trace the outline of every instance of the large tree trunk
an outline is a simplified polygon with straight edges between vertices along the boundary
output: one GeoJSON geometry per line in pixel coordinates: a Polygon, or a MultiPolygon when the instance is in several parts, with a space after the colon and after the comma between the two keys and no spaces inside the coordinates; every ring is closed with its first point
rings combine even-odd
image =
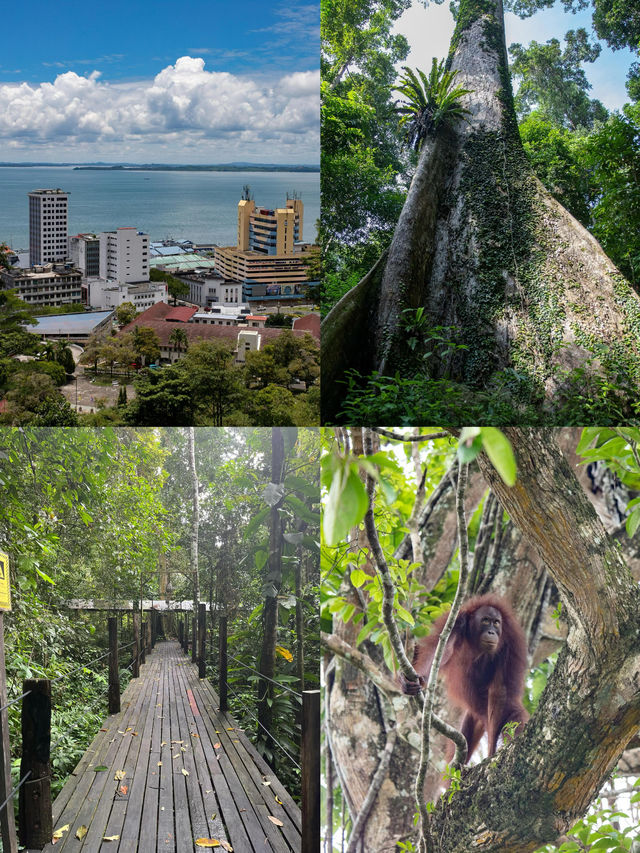
{"type": "Polygon", "coordinates": [[[510,367],[545,400],[552,401],[564,370],[584,365],[588,373],[614,373],[613,356],[603,355],[602,343],[611,350],[639,388],[640,300],[591,235],[554,200],[535,177],[521,145],[514,110],[507,61],[501,0],[461,0],[458,21],[451,45],[451,69],[459,72],[455,83],[473,91],[463,99],[470,114],[450,128],[442,125],[424,146],[387,256],[333,308],[323,323],[323,420],[335,420],[344,390],[336,384],[350,367],[365,375],[374,371],[413,376],[425,361],[408,348],[401,326],[403,309],[425,307],[429,326],[457,327],[468,349],[430,358],[426,369],[433,378],[447,377],[479,390],[499,371],[510,367]],[[597,349],[599,358],[584,364],[597,349]]]}

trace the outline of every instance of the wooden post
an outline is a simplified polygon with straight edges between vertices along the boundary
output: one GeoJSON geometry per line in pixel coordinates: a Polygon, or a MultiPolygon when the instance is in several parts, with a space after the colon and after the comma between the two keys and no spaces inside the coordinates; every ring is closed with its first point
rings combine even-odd
{"type": "Polygon", "coordinates": [[[182,620],[179,620],[177,624],[178,636],[179,642],[182,648],[184,644],[184,625],[182,620]]]}
{"type": "Polygon", "coordinates": [[[139,619],[139,614],[136,610],[133,614],[133,635],[134,641],[133,652],[134,660],[132,670],[132,677],[136,678],[139,677],[140,657],[140,642],[139,619]]]}
{"type": "Polygon", "coordinates": [[[146,660],[146,621],[142,621],[141,626],[141,652],[140,659],[142,664],[144,664],[146,660]]]}
{"type": "Polygon", "coordinates": [[[302,834],[301,849],[308,853],[319,853],[320,847],[320,690],[315,690],[303,691],[302,741],[301,747],[302,791],[302,834]]]}
{"type": "Polygon", "coordinates": [[[120,709],[120,688],[119,671],[118,648],[118,617],[108,617],[109,649],[109,674],[108,697],[108,710],[109,714],[119,713],[120,709]]]}
{"type": "MultiPolygon", "coordinates": [[[[0,713],[0,801],[4,802],[12,791],[11,766],[11,759],[8,721],[7,692],[4,645],[3,612],[0,610],[0,707],[4,708],[0,713]]],[[[5,853],[17,853],[17,843],[13,803],[12,799],[0,813],[0,837],[2,841],[2,848],[5,853]]]]}
{"type": "Polygon", "coordinates": [[[152,643],[152,630],[151,625],[153,618],[153,612],[150,612],[148,619],[146,623],[146,651],[150,654],[153,648],[152,643]]]}
{"type": "Polygon", "coordinates": [[[205,678],[206,672],[206,660],[205,656],[206,642],[206,603],[199,603],[198,616],[198,633],[199,645],[198,656],[199,678],[205,678]]]}
{"type": "Polygon", "coordinates": [[[23,693],[30,692],[22,701],[22,755],[20,771],[21,780],[29,771],[31,775],[19,791],[19,817],[20,841],[23,846],[40,850],[51,840],[53,830],[50,787],[51,699],[51,687],[49,679],[28,679],[23,682],[23,693]]]}
{"type": "Polygon", "coordinates": [[[185,623],[184,634],[184,653],[188,655],[189,649],[190,623],[189,620],[189,613],[185,611],[184,619],[185,623]]]}
{"type": "Polygon", "coordinates": [[[198,614],[194,611],[192,619],[192,638],[191,655],[192,663],[197,663],[198,639],[198,614]]]}
{"type": "Polygon", "coordinates": [[[219,623],[219,687],[220,709],[221,713],[226,713],[228,709],[228,692],[227,688],[228,670],[227,645],[227,616],[220,616],[219,623]]]}

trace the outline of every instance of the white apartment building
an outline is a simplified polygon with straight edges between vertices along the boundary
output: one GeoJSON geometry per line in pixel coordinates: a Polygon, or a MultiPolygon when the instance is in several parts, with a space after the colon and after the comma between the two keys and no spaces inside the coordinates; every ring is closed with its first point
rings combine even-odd
{"type": "Polygon", "coordinates": [[[195,276],[188,279],[188,283],[190,287],[189,301],[203,307],[209,307],[221,305],[231,305],[239,308],[242,304],[242,283],[224,280],[220,277],[200,276],[195,276]]]}
{"type": "Polygon", "coordinates": [[[80,271],[72,268],[71,264],[50,264],[38,265],[28,270],[22,269],[0,270],[0,284],[2,288],[15,290],[17,295],[30,305],[41,306],[57,306],[74,303],[80,303],[82,299],[82,275],[80,271]]]}
{"type": "Polygon", "coordinates": [[[149,282],[137,284],[120,284],[114,281],[109,281],[99,278],[89,278],[86,283],[87,291],[87,304],[94,309],[114,309],[126,302],[131,302],[139,313],[159,302],[168,302],[167,284],[163,282],[149,282]]]}
{"type": "Polygon", "coordinates": [[[48,263],[64,262],[68,256],[67,236],[68,224],[68,193],[59,189],[39,189],[28,193],[29,203],[29,262],[31,267],[48,263]]]}
{"type": "Polygon", "coordinates": [[[99,241],[97,234],[87,233],[82,233],[68,238],[68,248],[69,256],[74,266],[82,271],[86,277],[98,277],[100,273],[99,264],[100,260],[99,241]]]}
{"type": "Polygon", "coordinates": [[[109,279],[118,283],[123,283],[145,282],[149,281],[149,238],[147,234],[139,231],[134,227],[122,227],[114,231],[100,233],[99,237],[100,249],[100,279],[109,279]]]}

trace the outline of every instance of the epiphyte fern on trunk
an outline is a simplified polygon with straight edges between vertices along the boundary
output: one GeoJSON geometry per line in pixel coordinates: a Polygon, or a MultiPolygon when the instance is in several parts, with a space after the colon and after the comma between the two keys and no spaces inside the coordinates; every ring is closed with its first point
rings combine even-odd
{"type": "Polygon", "coordinates": [[[426,75],[420,68],[414,71],[407,66],[403,66],[404,73],[395,89],[406,98],[406,102],[396,102],[396,110],[400,115],[400,126],[404,128],[407,143],[413,150],[419,150],[427,137],[435,132],[440,124],[464,117],[469,111],[460,104],[460,98],[473,91],[454,84],[458,72],[445,70],[444,60],[439,62],[433,57],[430,73],[426,75]]]}

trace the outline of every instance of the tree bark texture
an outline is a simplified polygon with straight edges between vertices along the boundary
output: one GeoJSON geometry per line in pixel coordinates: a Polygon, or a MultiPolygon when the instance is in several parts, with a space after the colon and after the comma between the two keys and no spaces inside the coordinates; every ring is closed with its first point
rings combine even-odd
{"type": "Polygon", "coordinates": [[[536,178],[521,145],[514,108],[507,61],[501,0],[462,0],[450,51],[450,69],[459,72],[454,82],[472,91],[461,100],[470,113],[450,127],[442,124],[424,146],[387,256],[333,308],[323,323],[323,421],[335,421],[345,392],[339,382],[351,367],[366,375],[373,371],[410,376],[426,368],[432,378],[448,377],[474,388],[485,388],[498,371],[511,370],[515,378],[551,404],[568,371],[583,365],[588,373],[613,376],[620,367],[640,390],[640,299],[591,236],[546,190],[536,178]],[[467,349],[450,350],[445,356],[417,354],[408,347],[402,324],[402,310],[425,307],[429,326],[456,328],[467,349]]]}

